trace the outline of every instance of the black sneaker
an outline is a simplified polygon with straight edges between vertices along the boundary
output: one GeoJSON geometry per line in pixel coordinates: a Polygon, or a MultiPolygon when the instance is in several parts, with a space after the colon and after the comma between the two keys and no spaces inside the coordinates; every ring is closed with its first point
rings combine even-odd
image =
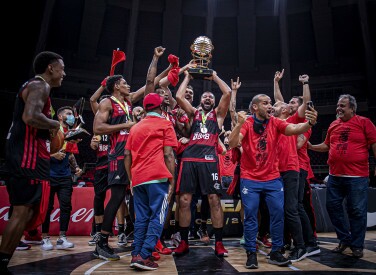
{"type": "Polygon", "coordinates": [[[20,251],[25,250],[29,250],[31,247],[32,246],[22,241],[19,241],[19,243],[16,248],[16,250],[20,251]]]}
{"type": "Polygon", "coordinates": [[[287,266],[291,264],[291,261],[284,257],[282,253],[279,251],[275,251],[270,253],[270,260],[269,258],[268,263],[280,266],[287,266]]]}
{"type": "Polygon", "coordinates": [[[297,262],[304,259],[307,255],[307,250],[304,248],[294,248],[288,257],[288,261],[289,260],[292,262],[297,262]]]}
{"type": "Polygon", "coordinates": [[[290,244],[286,244],[282,247],[281,252],[283,254],[285,254],[286,251],[291,251],[292,249],[291,245],[290,244]]]}
{"type": "Polygon", "coordinates": [[[120,259],[120,258],[108,244],[109,243],[104,243],[98,242],[96,245],[96,251],[98,254],[98,258],[109,261],[115,261],[120,259]]]}
{"type": "Polygon", "coordinates": [[[349,246],[345,244],[341,243],[337,246],[337,247],[332,250],[333,253],[341,253],[346,250],[349,246]]]}
{"type": "Polygon", "coordinates": [[[307,257],[310,256],[316,255],[321,253],[321,251],[319,247],[320,246],[314,245],[316,246],[308,246],[306,247],[307,253],[307,257]]]}
{"type": "Polygon", "coordinates": [[[257,256],[256,252],[247,252],[247,261],[245,267],[245,268],[250,269],[258,269],[258,265],[257,256]]]}
{"type": "Polygon", "coordinates": [[[352,248],[352,256],[356,258],[362,258],[364,254],[363,253],[363,249],[361,248],[352,248]]]}

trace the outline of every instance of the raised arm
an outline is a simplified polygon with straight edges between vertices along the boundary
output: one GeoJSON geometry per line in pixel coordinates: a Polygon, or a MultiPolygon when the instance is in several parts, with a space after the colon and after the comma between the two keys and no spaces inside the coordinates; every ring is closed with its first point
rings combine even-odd
{"type": "Polygon", "coordinates": [[[243,138],[243,136],[240,132],[241,129],[246,119],[246,112],[242,111],[241,111],[237,113],[238,120],[235,126],[232,130],[230,135],[229,136],[229,148],[234,148],[238,146],[241,142],[243,138]]]}
{"type": "Polygon", "coordinates": [[[50,87],[47,83],[39,81],[33,81],[28,84],[27,88],[23,91],[22,95],[25,105],[22,117],[24,123],[38,129],[48,129],[55,130],[60,128],[60,123],[55,120],[47,118],[42,112],[44,106],[48,99],[50,92],[50,87]]]}
{"type": "Polygon", "coordinates": [[[185,111],[188,116],[188,118],[192,118],[196,110],[191,104],[185,97],[185,92],[189,82],[192,77],[190,75],[187,71],[184,72],[185,76],[185,77],[180,86],[176,94],[176,99],[179,106],[185,111]]]}
{"type": "Polygon", "coordinates": [[[231,88],[219,77],[215,71],[214,71],[212,76],[207,79],[212,79],[219,87],[222,93],[222,95],[218,105],[216,108],[217,118],[217,120],[219,128],[222,128],[223,123],[228,111],[230,105],[231,93],[231,88]]]}
{"type": "Polygon", "coordinates": [[[146,94],[154,92],[155,88],[155,84],[154,83],[156,77],[157,71],[157,67],[158,61],[160,57],[164,52],[165,50],[166,49],[160,46],[159,46],[154,49],[154,54],[147,73],[146,81],[145,96],[146,94]]]}
{"type": "MultiPolygon", "coordinates": [[[[177,102],[173,96],[172,95],[171,91],[168,86],[171,84],[169,80],[168,81],[167,72],[165,76],[159,81],[159,86],[167,92],[169,96],[170,108],[173,109],[174,109],[177,103],[177,102]]],[[[180,67],[179,74],[180,75],[184,73],[184,72],[193,66],[191,62],[189,63],[181,68],[180,67]]],[[[171,68],[171,63],[170,66],[169,68],[171,68]]]]}
{"type": "Polygon", "coordinates": [[[284,73],[284,69],[283,68],[281,72],[277,71],[275,74],[274,79],[274,98],[275,102],[282,101],[280,102],[284,102],[284,98],[283,97],[279,86],[279,82],[282,78],[284,73]]]}
{"type": "Polygon", "coordinates": [[[317,111],[313,110],[307,110],[306,113],[306,118],[307,122],[303,123],[294,124],[290,124],[286,127],[285,132],[284,134],[288,136],[294,135],[298,135],[302,134],[306,132],[313,126],[316,124],[317,116],[317,111]]]}
{"type": "Polygon", "coordinates": [[[237,91],[241,86],[241,81],[240,83],[239,78],[238,76],[236,82],[233,81],[233,79],[231,79],[231,91],[232,89],[231,95],[230,106],[229,108],[231,120],[231,128],[232,130],[235,126],[237,122],[236,103],[236,99],[237,91]]]}
{"type": "Polygon", "coordinates": [[[113,125],[109,125],[108,121],[112,108],[111,104],[110,99],[105,99],[99,103],[98,111],[97,112],[94,118],[93,129],[94,133],[99,135],[108,134],[126,129],[130,129],[130,128],[137,123],[130,121],[129,121],[125,123],[113,125]]]}
{"type": "Polygon", "coordinates": [[[298,111],[298,116],[302,118],[303,117],[305,116],[305,112],[307,108],[307,102],[311,100],[311,98],[309,86],[308,82],[309,80],[309,76],[305,74],[299,76],[299,80],[302,84],[303,88],[303,104],[300,106],[299,107],[297,111],[298,111]]]}
{"type": "Polygon", "coordinates": [[[101,85],[94,93],[90,98],[90,105],[92,110],[94,114],[95,115],[98,109],[99,104],[98,101],[101,95],[105,89],[105,83],[104,86],[102,84],[106,82],[102,81],[101,85]]]}
{"type": "Polygon", "coordinates": [[[163,54],[163,53],[165,49],[166,48],[158,47],[154,49],[154,53],[153,58],[150,64],[146,78],[146,85],[143,86],[135,92],[129,94],[128,100],[133,104],[137,102],[142,98],[149,93],[155,92],[154,91],[155,85],[157,85],[160,79],[166,75],[170,69],[170,67],[169,67],[156,77],[157,71],[157,65],[159,57],[163,54]],[[152,81],[151,83],[151,79],[153,79],[152,81]]]}

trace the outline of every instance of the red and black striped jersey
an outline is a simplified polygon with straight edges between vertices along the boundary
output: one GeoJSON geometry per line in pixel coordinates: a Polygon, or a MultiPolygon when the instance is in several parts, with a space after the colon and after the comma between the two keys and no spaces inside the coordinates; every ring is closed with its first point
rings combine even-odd
{"type": "MultiPolygon", "coordinates": [[[[112,160],[124,158],[125,146],[127,140],[129,135],[129,130],[123,128],[123,130],[109,134],[109,138],[110,140],[108,152],[108,157],[110,161],[112,160]]],[[[108,123],[111,125],[115,125],[129,122],[132,114],[131,105],[130,101],[124,100],[124,107],[117,102],[110,96],[110,99],[112,106],[112,111],[110,115],[108,123]]]]}
{"type": "Polygon", "coordinates": [[[213,162],[218,161],[218,157],[216,149],[218,142],[218,137],[220,130],[218,124],[215,110],[214,109],[205,115],[202,113],[204,112],[196,110],[193,121],[191,129],[191,133],[190,140],[187,147],[184,151],[182,156],[182,160],[190,161],[190,160],[194,161],[213,162]]]}
{"type": "MultiPolygon", "coordinates": [[[[25,90],[28,84],[32,81],[44,81],[41,79],[37,78],[33,78],[24,83],[17,94],[13,114],[12,123],[7,136],[6,145],[6,164],[10,173],[32,179],[44,180],[50,178],[50,135],[48,129],[38,129],[24,123],[22,118],[25,106],[25,103],[22,97],[22,94],[25,90]]],[[[51,119],[51,101],[49,96],[43,107],[42,114],[51,119]]]]}

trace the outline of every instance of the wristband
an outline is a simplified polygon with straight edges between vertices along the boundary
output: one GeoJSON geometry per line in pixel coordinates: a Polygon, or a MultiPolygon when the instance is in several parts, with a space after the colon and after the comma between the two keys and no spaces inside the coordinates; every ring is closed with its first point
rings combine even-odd
{"type": "Polygon", "coordinates": [[[107,78],[108,77],[104,78],[102,82],[101,81],[101,86],[105,88],[106,86],[107,78]]]}
{"type": "Polygon", "coordinates": [[[307,81],[305,81],[304,80],[303,85],[306,85],[307,84],[308,86],[309,82],[307,81]]]}

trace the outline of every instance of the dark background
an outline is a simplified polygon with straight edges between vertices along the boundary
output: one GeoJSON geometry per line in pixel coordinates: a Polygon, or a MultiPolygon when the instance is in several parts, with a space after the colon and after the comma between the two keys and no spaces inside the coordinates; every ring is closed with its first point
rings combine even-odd
{"type": "MultiPolygon", "coordinates": [[[[118,48],[126,53],[127,61],[118,65],[115,72],[124,75],[134,91],[144,85],[147,71],[156,46],[163,45],[167,50],[158,63],[158,72],[168,66],[167,57],[170,53],[180,56],[180,66],[188,63],[191,58],[189,47],[197,36],[204,35],[210,37],[215,47],[211,66],[229,85],[231,78],[241,77],[242,86],[238,93],[237,109],[246,109],[252,97],[260,92],[273,96],[273,78],[276,70],[285,69],[285,75],[280,85],[286,102],[294,95],[301,95],[303,89],[297,79],[300,74],[309,74],[312,99],[319,112],[319,124],[314,127],[311,143],[320,143],[325,137],[326,130],[335,117],[335,106],[340,94],[349,93],[355,96],[358,102],[358,114],[366,116],[376,122],[376,89],[374,83],[376,79],[376,0],[370,0],[71,0],[42,0],[18,2],[6,1],[1,18],[2,39],[1,62],[3,68],[0,81],[1,127],[0,131],[1,145],[5,142],[6,134],[10,125],[15,95],[19,88],[32,75],[32,60],[37,53],[43,50],[55,51],[64,57],[67,75],[61,88],[52,91],[52,102],[55,110],[64,105],[72,105],[82,96],[88,101],[104,77],[109,74],[113,49],[118,48]]],[[[327,175],[326,154],[310,152],[313,169],[319,179],[327,175]]],[[[199,95],[205,90],[212,90],[217,96],[217,102],[220,94],[216,85],[206,81],[194,80],[192,84],[196,92],[194,104],[198,104],[199,95]]],[[[89,138],[81,143],[78,159],[81,164],[95,161],[95,154],[88,148],[89,138]]],[[[92,132],[93,115],[87,103],[84,115],[87,131],[92,132]]],[[[3,144],[0,148],[0,159],[5,157],[3,144]]],[[[373,169],[374,161],[371,153],[370,162],[373,169]]],[[[229,118],[225,124],[229,130],[229,118]]],[[[374,185],[374,177],[370,178],[374,185]]]]}

